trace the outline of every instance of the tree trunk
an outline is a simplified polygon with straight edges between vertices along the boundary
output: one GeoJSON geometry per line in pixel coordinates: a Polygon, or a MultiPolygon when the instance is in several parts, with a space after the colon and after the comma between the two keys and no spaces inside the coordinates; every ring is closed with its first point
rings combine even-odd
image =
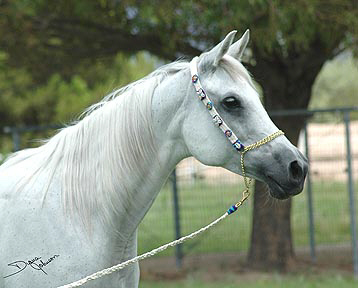
{"type": "MultiPolygon", "coordinates": [[[[292,241],[291,218],[291,213],[292,199],[282,201],[272,199],[268,192],[268,185],[256,180],[255,184],[254,199],[253,220],[250,251],[248,257],[248,263],[251,268],[262,270],[271,270],[286,271],[294,262],[294,253],[292,241]]],[[[293,144],[297,145],[300,130],[303,124],[303,118],[301,118],[302,121],[297,121],[297,117],[279,117],[282,119],[273,119],[280,129],[282,129],[293,144]]]]}
{"type": "MultiPolygon", "coordinates": [[[[292,199],[282,201],[271,198],[268,192],[268,185],[257,180],[255,183],[254,199],[253,220],[250,249],[248,256],[248,265],[252,268],[262,270],[276,270],[284,272],[289,269],[294,262],[294,251],[292,241],[291,218],[291,211],[292,199]]],[[[301,127],[297,123],[297,118],[293,118],[294,122],[285,120],[287,124],[294,123],[296,127],[287,127],[291,125],[278,124],[279,128],[283,130],[292,142],[296,145],[301,127]],[[295,137],[290,137],[293,133],[295,137]]]]}
{"type": "MultiPolygon", "coordinates": [[[[266,184],[256,181],[255,185],[254,198],[253,221],[250,247],[247,262],[249,267],[262,270],[271,270],[286,271],[294,262],[294,251],[292,242],[291,219],[291,213],[292,199],[282,201],[271,199],[267,190],[268,188],[266,184]]],[[[307,108],[311,94],[311,87],[327,56],[321,54],[319,49],[312,51],[304,55],[291,55],[291,58],[275,57],[266,60],[264,56],[260,59],[260,53],[254,49],[254,54],[258,64],[250,69],[258,80],[263,83],[264,97],[264,104],[267,110],[290,109],[307,108]]],[[[297,145],[299,134],[304,124],[304,117],[279,117],[272,119],[280,129],[284,131],[289,140],[295,145],[297,145]]]]}
{"type": "Polygon", "coordinates": [[[248,263],[251,268],[262,270],[274,270],[285,271],[294,258],[294,253],[292,245],[290,217],[291,205],[291,199],[284,201],[280,201],[272,200],[267,192],[267,185],[259,181],[255,181],[253,227],[251,237],[251,244],[248,259],[248,263]]]}

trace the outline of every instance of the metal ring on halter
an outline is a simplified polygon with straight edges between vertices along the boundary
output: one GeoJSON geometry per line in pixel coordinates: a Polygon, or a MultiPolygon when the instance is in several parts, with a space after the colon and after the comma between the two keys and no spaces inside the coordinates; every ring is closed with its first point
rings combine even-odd
{"type": "Polygon", "coordinates": [[[245,147],[235,134],[224,121],[215,108],[210,98],[203,88],[200,82],[200,78],[197,69],[197,65],[198,57],[194,57],[190,63],[190,67],[192,79],[192,82],[198,95],[200,99],[207,108],[207,110],[213,118],[214,124],[219,127],[226,137],[231,143],[235,149],[241,153],[240,162],[242,172],[242,176],[244,177],[245,190],[243,191],[243,195],[241,200],[234,205],[233,205],[226,211],[229,215],[236,211],[250,195],[249,189],[252,179],[247,177],[245,169],[244,161],[244,157],[245,153],[254,149],[258,148],[263,145],[273,140],[279,136],[284,135],[283,131],[279,130],[272,134],[254,143],[245,147]]]}

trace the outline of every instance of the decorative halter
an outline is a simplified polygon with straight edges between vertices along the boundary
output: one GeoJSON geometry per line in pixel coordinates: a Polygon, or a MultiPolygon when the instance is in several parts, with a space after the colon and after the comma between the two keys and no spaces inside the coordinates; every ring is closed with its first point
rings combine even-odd
{"type": "Polygon", "coordinates": [[[191,76],[192,82],[198,95],[200,100],[206,107],[208,111],[212,117],[214,123],[225,135],[232,145],[237,151],[241,153],[240,161],[242,173],[244,181],[246,188],[243,192],[242,200],[231,206],[227,211],[228,214],[235,212],[240,205],[248,198],[250,194],[249,190],[252,179],[247,177],[246,174],[244,162],[244,156],[246,152],[257,148],[271,141],[281,135],[285,135],[283,131],[279,130],[272,134],[250,145],[246,146],[240,141],[233,131],[224,121],[215,108],[212,102],[201,85],[197,69],[197,65],[198,57],[194,57],[190,63],[191,76]]]}

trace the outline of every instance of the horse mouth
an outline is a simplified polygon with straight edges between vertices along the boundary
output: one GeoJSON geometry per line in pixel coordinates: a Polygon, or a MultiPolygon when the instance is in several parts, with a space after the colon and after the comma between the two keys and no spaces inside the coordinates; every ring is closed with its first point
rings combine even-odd
{"type": "Polygon", "coordinates": [[[292,194],[287,191],[289,189],[287,189],[283,186],[271,176],[269,175],[266,176],[266,181],[265,181],[269,188],[269,192],[272,197],[280,200],[284,200],[290,198],[292,194]]]}

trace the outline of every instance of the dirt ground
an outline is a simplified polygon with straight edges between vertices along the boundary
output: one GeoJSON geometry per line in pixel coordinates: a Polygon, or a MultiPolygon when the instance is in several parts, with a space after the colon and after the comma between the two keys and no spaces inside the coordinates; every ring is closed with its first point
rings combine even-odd
{"type": "MultiPolygon", "coordinates": [[[[262,278],[265,272],[252,271],[246,267],[246,253],[222,253],[220,254],[194,255],[188,255],[184,257],[181,269],[176,269],[175,257],[159,257],[147,259],[140,263],[141,271],[141,279],[148,280],[177,280],[182,279],[191,274],[200,274],[200,277],[206,281],[218,281],[228,273],[232,273],[240,275],[240,279],[250,280],[258,276],[262,278]]],[[[350,245],[348,245],[322,246],[316,248],[316,252],[317,258],[315,262],[311,260],[308,249],[304,248],[296,249],[296,260],[294,265],[286,273],[316,274],[325,273],[337,273],[349,276],[353,274],[352,253],[350,245]]]]}

